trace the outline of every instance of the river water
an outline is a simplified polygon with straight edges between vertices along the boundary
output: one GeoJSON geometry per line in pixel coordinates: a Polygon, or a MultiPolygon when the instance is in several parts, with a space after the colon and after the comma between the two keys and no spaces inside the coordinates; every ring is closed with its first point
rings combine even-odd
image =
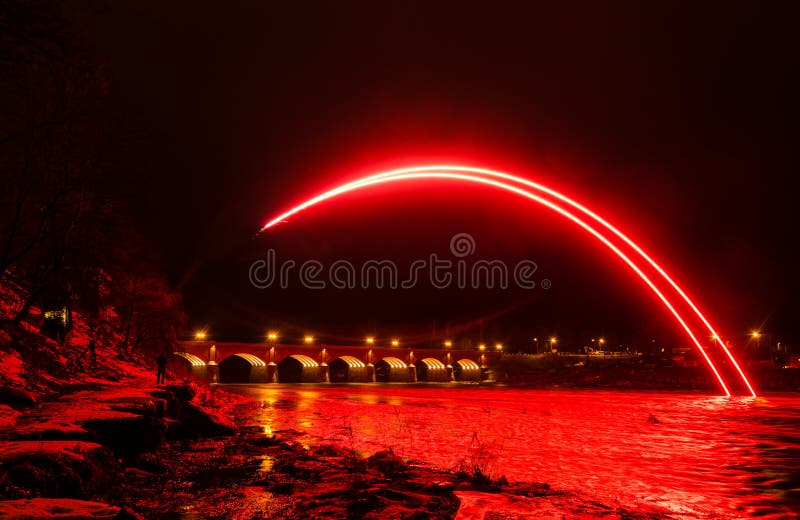
{"type": "Polygon", "coordinates": [[[633,506],[642,503],[665,508],[684,518],[795,518],[800,510],[800,398],[786,395],[751,398],[728,398],[691,394],[580,390],[540,390],[450,385],[357,384],[343,385],[223,385],[226,390],[252,397],[261,404],[247,409],[244,421],[273,431],[289,429],[307,432],[304,443],[340,442],[367,453],[391,447],[400,455],[444,468],[455,468],[462,460],[512,480],[546,482],[554,488],[578,491],[604,502],[633,506]]]}

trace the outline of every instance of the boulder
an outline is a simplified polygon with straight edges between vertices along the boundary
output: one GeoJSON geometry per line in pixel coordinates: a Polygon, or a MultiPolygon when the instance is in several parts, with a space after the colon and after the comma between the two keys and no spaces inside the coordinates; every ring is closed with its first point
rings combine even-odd
{"type": "Polygon", "coordinates": [[[373,467],[385,475],[391,477],[407,472],[408,468],[407,464],[391,449],[376,452],[376,453],[369,457],[368,462],[368,467],[373,467]]]}
{"type": "Polygon", "coordinates": [[[31,493],[57,497],[87,498],[106,489],[111,481],[115,471],[116,463],[113,453],[107,448],[98,444],[81,441],[9,441],[0,443],[0,472],[5,474],[4,486],[9,497],[27,496],[31,493]]]}
{"type": "Polygon", "coordinates": [[[121,508],[97,502],[59,498],[35,498],[18,500],[0,501],[0,518],[11,520],[59,519],[64,520],[87,520],[132,518],[128,516],[121,516],[121,508]]]}
{"type": "Polygon", "coordinates": [[[224,415],[209,407],[202,406],[193,401],[186,403],[179,423],[169,432],[171,437],[176,438],[192,438],[222,436],[231,435],[237,431],[237,427],[233,421],[224,415]]]}
{"type": "Polygon", "coordinates": [[[32,408],[37,404],[38,400],[35,395],[20,388],[12,386],[9,384],[0,386],[0,403],[5,403],[16,409],[28,409],[32,408]]]}

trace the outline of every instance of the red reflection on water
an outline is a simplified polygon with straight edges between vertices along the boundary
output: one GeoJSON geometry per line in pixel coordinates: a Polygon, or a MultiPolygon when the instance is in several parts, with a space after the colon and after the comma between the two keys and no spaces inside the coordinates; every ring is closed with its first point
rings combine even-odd
{"type": "Polygon", "coordinates": [[[261,404],[246,411],[245,422],[276,430],[291,429],[308,432],[307,443],[348,441],[345,432],[352,428],[356,449],[369,452],[392,447],[400,455],[450,469],[468,454],[475,436],[498,455],[493,466],[496,475],[506,475],[509,479],[546,482],[557,488],[577,490],[605,501],[634,505],[638,502],[661,506],[684,516],[733,515],[784,518],[797,507],[800,494],[800,439],[796,436],[800,418],[800,406],[794,397],[728,398],[687,395],[594,391],[553,391],[463,387],[384,385],[232,385],[225,388],[256,398],[261,404]],[[661,422],[647,422],[651,413],[661,422]]]}

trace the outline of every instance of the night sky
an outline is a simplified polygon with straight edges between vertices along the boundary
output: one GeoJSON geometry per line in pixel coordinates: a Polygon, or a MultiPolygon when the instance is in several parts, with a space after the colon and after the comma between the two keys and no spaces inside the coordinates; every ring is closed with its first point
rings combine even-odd
{"type": "Polygon", "coordinates": [[[256,235],[259,227],[276,213],[337,182],[392,167],[447,162],[504,169],[564,190],[621,226],[668,267],[736,343],[756,326],[786,342],[797,338],[796,201],[800,35],[794,4],[651,2],[526,3],[525,10],[485,2],[483,7],[428,2],[190,3],[95,2],[75,6],[75,18],[89,50],[106,68],[110,83],[108,106],[115,143],[113,180],[131,201],[139,227],[161,252],[171,280],[183,291],[191,326],[206,326],[216,338],[257,339],[270,327],[290,335],[312,331],[328,341],[360,341],[366,333],[420,343],[445,335],[522,342],[534,335],[556,334],[568,341],[603,333],[617,342],[645,341],[684,342],[673,323],[622,266],[577,229],[515,198],[466,187],[404,185],[351,196],[297,217],[269,235],[256,235]],[[474,235],[481,258],[533,259],[554,286],[548,291],[385,291],[255,290],[248,285],[247,266],[272,246],[284,258],[324,260],[390,258],[402,265],[433,252],[447,253],[449,237],[460,231],[474,235]]]}

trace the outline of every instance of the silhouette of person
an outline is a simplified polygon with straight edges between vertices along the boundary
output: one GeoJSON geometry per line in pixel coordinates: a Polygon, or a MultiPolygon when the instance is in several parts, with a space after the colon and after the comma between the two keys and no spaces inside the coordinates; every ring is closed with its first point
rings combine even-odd
{"type": "Polygon", "coordinates": [[[96,359],[96,344],[94,339],[90,339],[88,346],[89,351],[92,370],[96,370],[97,366],[96,359]]]}
{"type": "Polygon", "coordinates": [[[85,355],[89,352],[91,365],[92,370],[96,370],[96,344],[94,339],[90,339],[90,340],[87,346],[78,356],[75,361],[76,364],[80,363],[85,355]]]}
{"type": "Polygon", "coordinates": [[[158,357],[156,361],[157,365],[157,384],[161,384],[165,383],[165,372],[167,361],[167,357],[165,352],[162,352],[158,357]]]}

